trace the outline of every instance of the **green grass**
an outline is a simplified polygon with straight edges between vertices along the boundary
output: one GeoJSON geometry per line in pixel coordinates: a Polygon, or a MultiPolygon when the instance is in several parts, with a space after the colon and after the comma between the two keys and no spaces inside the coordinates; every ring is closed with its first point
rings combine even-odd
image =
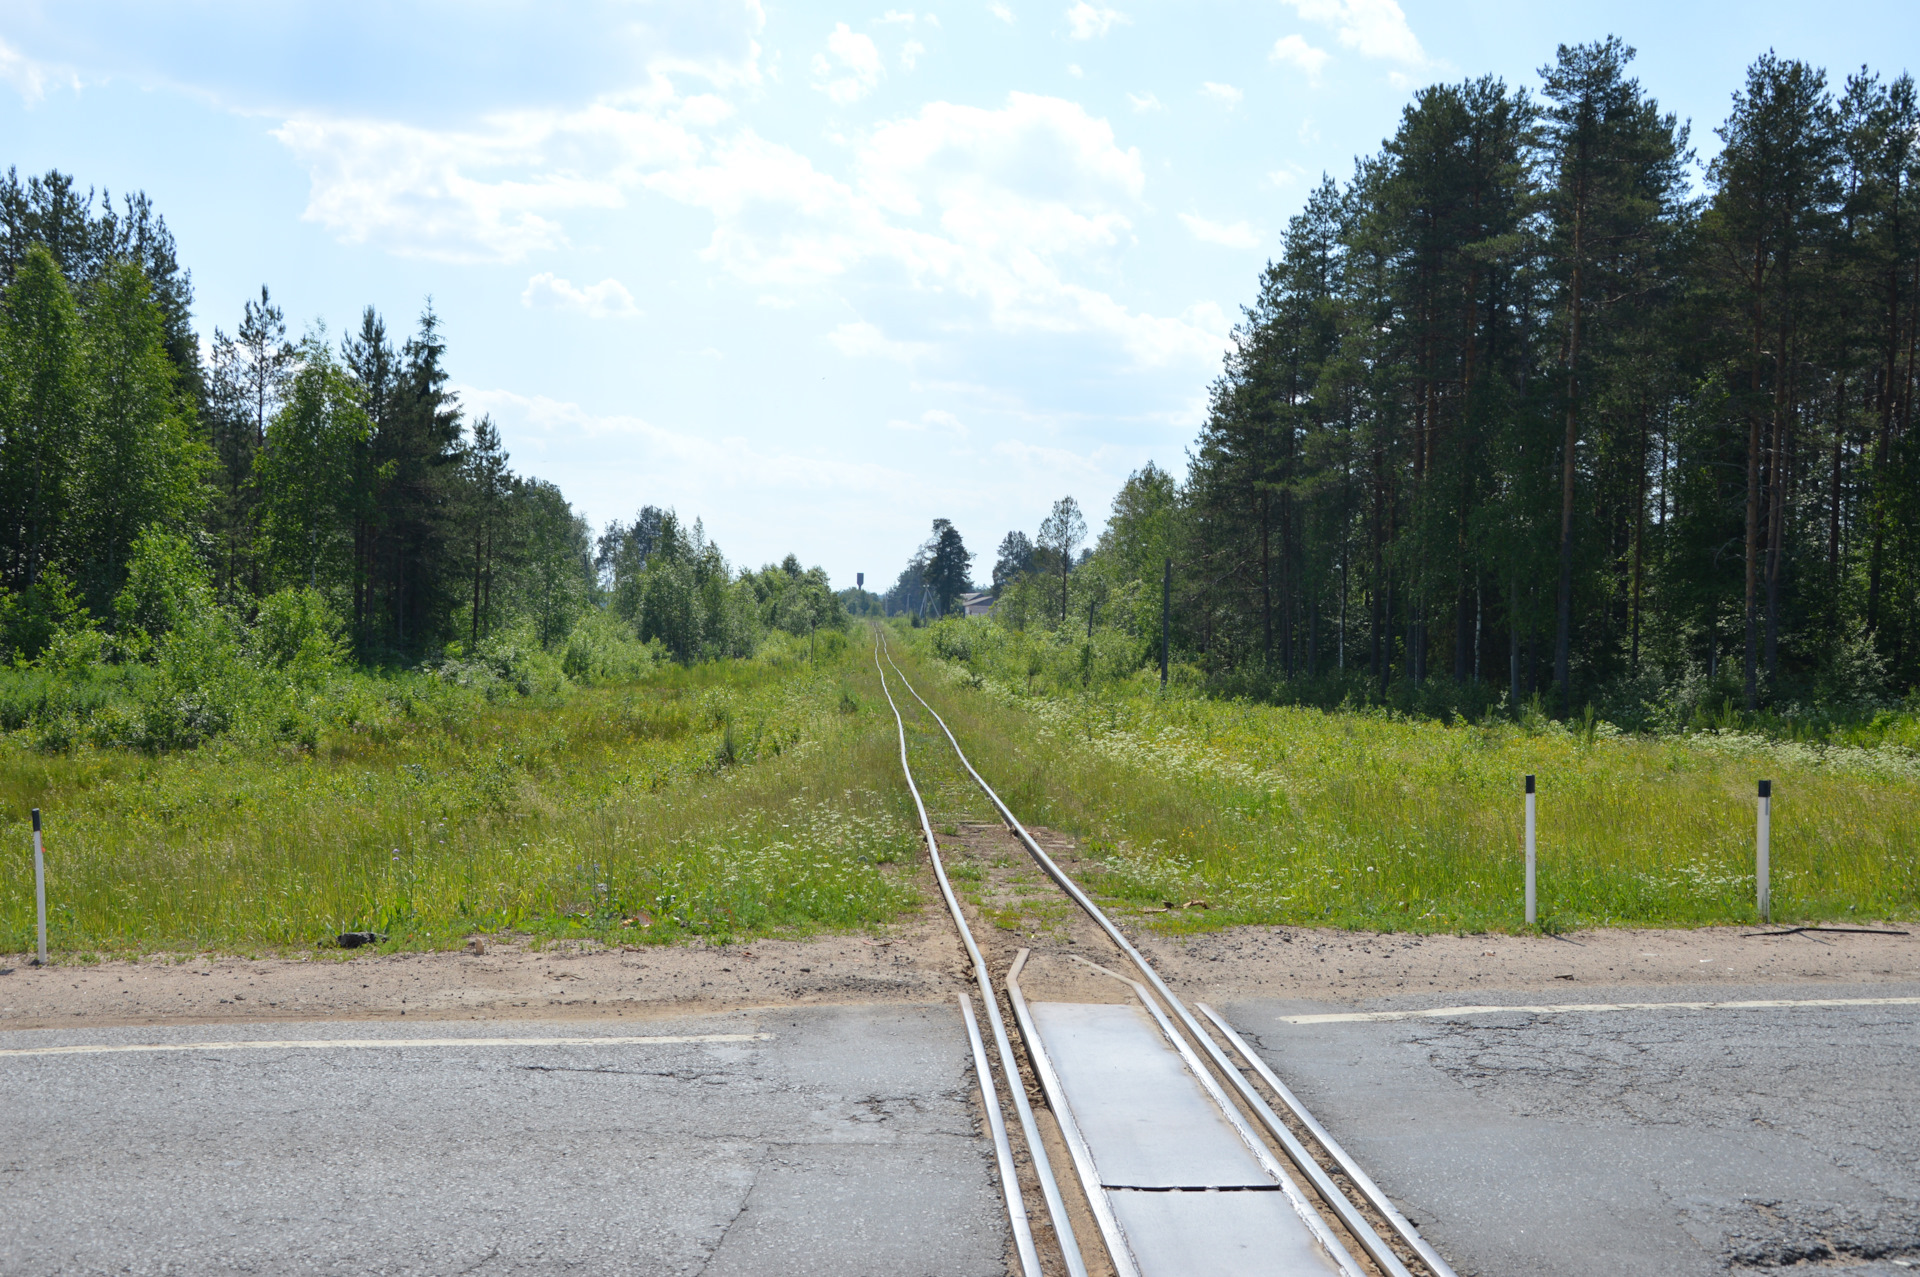
{"type": "Polygon", "coordinates": [[[1211,907],[1152,915],[1154,924],[1179,930],[1270,922],[1395,930],[1519,930],[1523,925],[1522,776],[1539,775],[1539,902],[1543,928],[1754,923],[1755,780],[1774,780],[1772,895],[1775,921],[1920,918],[1920,753],[1890,744],[1871,749],[1820,746],[1714,732],[1652,739],[1542,722],[1445,725],[1374,712],[1327,712],[1159,693],[1152,674],[1090,681],[1085,693],[1027,694],[1020,679],[995,680],[991,660],[937,661],[925,632],[901,632],[894,646],[915,645],[916,684],[952,723],[976,764],[1021,816],[1078,835],[1105,866],[1090,883],[1111,901],[1143,907],[1203,900],[1211,907]]]}
{"type": "MultiPolygon", "coordinates": [[[[307,948],[347,929],[384,931],[387,949],[454,947],[476,932],[642,944],[873,927],[922,907],[915,819],[899,775],[892,719],[859,638],[807,662],[803,643],[775,640],[754,660],[656,667],[635,682],[507,695],[447,682],[375,696],[305,747],[237,736],[161,755],[81,743],[57,752],[24,730],[0,741],[0,952],[27,951],[33,932],[29,807],[46,811],[52,948],[66,957],[192,949],[250,953],[307,948]]],[[[1443,726],[1376,713],[1334,713],[1158,694],[1152,678],[1091,677],[1084,691],[1039,693],[901,648],[927,640],[900,633],[894,645],[922,691],[947,715],[977,764],[1023,817],[1078,835],[1100,864],[1089,885],[1124,908],[1203,900],[1211,907],[1149,915],[1152,925],[1176,929],[1265,922],[1415,930],[1518,930],[1521,924],[1520,777],[1540,775],[1541,914],[1545,927],[1751,923],[1754,780],[1776,782],[1773,895],[1777,920],[1920,918],[1920,757],[1907,747],[1835,748],[1723,734],[1636,739],[1542,723],[1443,726]]],[[[930,724],[909,716],[909,749],[938,826],[993,817],[930,724]]]]}
{"type": "Polygon", "coordinates": [[[450,692],[322,737],[312,750],[225,741],[162,756],[90,745],[50,754],[20,733],[0,743],[0,847],[0,952],[29,949],[33,926],[29,807],[45,810],[52,949],[69,954],[195,949],[254,952],[310,946],[345,930],[384,931],[389,949],[458,946],[468,934],[506,931],[624,943],[663,942],[694,935],[723,939],[875,926],[919,905],[911,808],[899,784],[892,722],[859,646],[830,645],[817,666],[805,660],[806,644],[775,641],[756,660],[659,667],[637,683],[502,700],[450,692]]]}

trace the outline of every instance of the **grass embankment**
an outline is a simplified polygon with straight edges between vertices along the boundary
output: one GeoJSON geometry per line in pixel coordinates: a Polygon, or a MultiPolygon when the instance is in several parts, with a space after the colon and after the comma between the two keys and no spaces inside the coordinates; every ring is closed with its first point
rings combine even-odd
{"type": "Polygon", "coordinates": [[[1899,746],[1833,748],[1714,732],[1648,739],[1542,721],[1444,725],[1385,714],[1261,706],[1158,691],[1157,678],[1088,679],[1088,692],[1033,694],[998,667],[985,641],[970,663],[938,661],[921,635],[895,631],[916,653],[902,664],[958,733],[981,770],[1022,817],[1079,835],[1107,867],[1090,885],[1114,901],[1142,908],[1204,900],[1209,907],[1172,910],[1152,920],[1175,929],[1262,922],[1415,930],[1520,930],[1523,924],[1522,776],[1539,775],[1539,895],[1541,924],[1550,931],[1583,926],[1684,926],[1754,922],[1755,780],[1774,780],[1771,894],[1775,921],[1920,918],[1920,754],[1899,746]]]}
{"type": "Polygon", "coordinates": [[[910,807],[899,785],[893,728],[862,645],[836,639],[810,664],[805,642],[775,642],[754,660],[659,667],[638,682],[496,702],[450,687],[376,722],[326,734],[312,751],[222,741],[162,756],[91,746],[49,754],[19,735],[0,743],[0,844],[0,951],[24,952],[34,939],[29,807],[46,812],[52,948],[67,954],[210,948],[242,953],[308,946],[346,930],[386,932],[388,949],[452,947],[474,933],[506,930],[634,943],[857,927],[886,921],[920,902],[910,869],[916,845],[910,807]]]}

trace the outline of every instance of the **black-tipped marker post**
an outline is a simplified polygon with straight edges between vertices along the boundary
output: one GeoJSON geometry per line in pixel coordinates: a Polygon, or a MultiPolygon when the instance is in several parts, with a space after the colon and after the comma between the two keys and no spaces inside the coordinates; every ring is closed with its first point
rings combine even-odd
{"type": "Polygon", "coordinates": [[[40,809],[36,808],[32,812],[33,845],[37,918],[37,965],[44,967],[48,964],[45,877],[41,814],[40,809]]]}
{"type": "Polygon", "coordinates": [[[1537,920],[1536,895],[1536,776],[1528,773],[1525,778],[1525,923],[1531,927],[1537,920]]]}
{"type": "Polygon", "coordinates": [[[1770,824],[1771,780],[1761,779],[1758,783],[1756,859],[1756,905],[1761,922],[1770,924],[1770,824]]]}

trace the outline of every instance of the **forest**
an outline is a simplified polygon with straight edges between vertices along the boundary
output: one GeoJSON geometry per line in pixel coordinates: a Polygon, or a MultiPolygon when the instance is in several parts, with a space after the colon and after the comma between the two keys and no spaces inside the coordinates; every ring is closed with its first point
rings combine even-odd
{"type": "MultiPolygon", "coordinates": [[[[1149,464],[1127,481],[1092,549],[1076,558],[1078,512],[1057,506],[1038,539],[1009,532],[993,572],[1003,624],[1096,632],[1096,618],[1132,635],[1132,664],[1158,663],[1164,587],[1172,656],[1218,690],[1276,700],[1482,713],[1497,704],[1638,726],[1703,717],[1870,715],[1920,684],[1920,441],[1913,434],[1920,283],[1920,110],[1911,76],[1858,71],[1833,84],[1820,69],[1769,52],[1751,64],[1703,165],[1686,124],[1662,108],[1630,73],[1634,49],[1612,39],[1559,50],[1537,95],[1486,77],[1417,91],[1392,136],[1343,183],[1325,177],[1293,219],[1242,317],[1184,476],[1149,464]]],[[[921,611],[941,590],[906,596],[936,558],[932,541],[890,599],[921,611]]]]}
{"type": "Polygon", "coordinates": [[[735,570],[697,522],[649,505],[595,534],[553,483],[515,473],[492,421],[468,418],[449,386],[440,321],[428,302],[411,334],[398,339],[372,306],[338,342],[319,325],[294,338],[266,286],[206,342],[191,328],[192,285],[164,219],[139,193],[116,202],[57,172],[23,179],[10,169],[0,186],[0,561],[0,728],[35,730],[41,742],[189,746],[235,728],[311,740],[323,684],[344,669],[516,687],[628,675],[655,662],[747,655],[770,630],[801,636],[847,623],[824,572],[788,559],[757,571],[735,570]]]}

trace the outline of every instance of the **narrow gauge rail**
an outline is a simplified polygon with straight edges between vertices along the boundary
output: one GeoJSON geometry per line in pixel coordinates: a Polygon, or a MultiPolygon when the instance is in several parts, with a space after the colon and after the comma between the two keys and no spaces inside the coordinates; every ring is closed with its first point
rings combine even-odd
{"type": "Polygon", "coordinates": [[[1241,1274],[1338,1274],[1342,1277],[1456,1277],[1449,1265],[1221,1015],[1199,1003],[1200,1019],[1176,996],[1122,932],[1055,863],[970,763],[951,729],[899,670],[877,625],[873,661],[898,729],[901,762],[937,882],[970,960],[995,1051],[990,1059],[971,997],[959,996],[1022,1277],[1042,1277],[1050,1269],[1087,1277],[1089,1246],[1095,1267],[1122,1277],[1237,1277],[1241,1274]],[[1030,951],[1021,949],[1000,980],[1050,1121],[1071,1162],[1077,1195],[1061,1185],[1002,1012],[1002,995],[956,897],[909,761],[905,721],[889,683],[889,672],[943,733],[957,760],[1045,875],[1085,913],[1140,979],[1076,956],[1074,960],[1130,989],[1131,1003],[1029,1002],[1019,981],[1030,951]],[[1012,1128],[1016,1126],[1045,1210],[1039,1237],[1020,1183],[1012,1128]],[[1075,1234],[1070,1194],[1094,1225],[1092,1237],[1075,1234]],[[1016,1119],[1010,1128],[1000,1099],[1003,1087],[1016,1119]],[[1044,1263],[1039,1240],[1049,1233],[1052,1243],[1044,1263]]]}

